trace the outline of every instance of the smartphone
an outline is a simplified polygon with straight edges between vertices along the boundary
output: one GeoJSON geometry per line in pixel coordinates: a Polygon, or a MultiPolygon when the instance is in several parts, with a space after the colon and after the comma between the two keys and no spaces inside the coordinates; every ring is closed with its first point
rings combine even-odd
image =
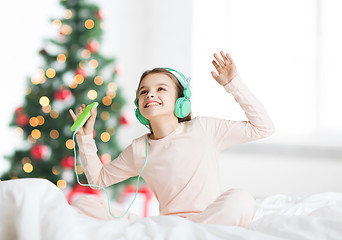
{"type": "Polygon", "coordinates": [[[78,129],[82,128],[91,115],[91,110],[92,108],[96,108],[98,106],[98,102],[94,102],[86,106],[86,108],[84,110],[71,127],[71,128],[72,133],[74,131],[78,128],[78,129]]]}

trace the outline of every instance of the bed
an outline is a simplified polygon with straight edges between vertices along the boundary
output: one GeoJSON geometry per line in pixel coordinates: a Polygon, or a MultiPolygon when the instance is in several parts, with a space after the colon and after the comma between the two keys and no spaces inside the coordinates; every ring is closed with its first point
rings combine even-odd
{"type": "Polygon", "coordinates": [[[251,239],[255,240],[282,239],[342,239],[342,193],[332,192],[321,193],[304,198],[295,198],[284,195],[274,195],[261,199],[257,199],[257,213],[249,229],[238,227],[194,223],[186,219],[172,216],[155,216],[133,220],[119,220],[107,221],[99,220],[80,214],[76,209],[69,205],[62,190],[47,180],[41,179],[18,179],[0,182],[0,239],[27,239],[31,240],[44,239],[85,239],[99,239],[103,240],[108,239],[188,239],[231,239],[238,240],[251,239]]]}

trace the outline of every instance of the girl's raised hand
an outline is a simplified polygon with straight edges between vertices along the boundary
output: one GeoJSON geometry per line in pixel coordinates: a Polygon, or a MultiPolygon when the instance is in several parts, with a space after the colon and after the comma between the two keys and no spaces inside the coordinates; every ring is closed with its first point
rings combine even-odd
{"type": "MultiPolygon", "coordinates": [[[[91,115],[90,117],[84,125],[83,127],[78,130],[77,134],[82,135],[84,135],[93,134],[94,128],[97,112],[97,108],[92,108],[91,111],[91,115]]],[[[74,121],[75,122],[80,115],[84,110],[86,106],[84,105],[86,104],[82,104],[82,107],[79,107],[77,110],[77,114],[76,116],[72,109],[69,109],[69,112],[74,121]]]]}
{"type": "Polygon", "coordinates": [[[217,63],[214,59],[212,62],[218,72],[218,75],[216,72],[212,71],[211,73],[214,78],[219,84],[223,86],[227,84],[236,76],[237,76],[237,70],[234,62],[230,55],[227,52],[225,55],[223,51],[220,52],[222,59],[220,58],[218,54],[214,53],[214,56],[217,61],[217,63]]]}

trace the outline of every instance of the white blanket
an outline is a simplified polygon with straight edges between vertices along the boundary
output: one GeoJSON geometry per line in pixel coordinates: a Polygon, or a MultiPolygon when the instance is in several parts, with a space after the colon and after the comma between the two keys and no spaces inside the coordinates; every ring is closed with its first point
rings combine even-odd
{"type": "Polygon", "coordinates": [[[188,240],[195,239],[231,239],[238,240],[251,239],[255,240],[282,239],[342,239],[342,193],[325,193],[314,195],[304,199],[297,199],[282,195],[276,195],[257,200],[258,206],[257,214],[250,228],[246,229],[239,227],[235,227],[195,223],[182,218],[171,216],[154,216],[133,221],[125,220],[101,221],[81,214],[68,204],[62,191],[49,181],[41,179],[19,179],[0,182],[0,240],[25,239],[31,240],[46,239],[50,240],[59,239],[70,239],[74,240],[99,239],[103,240],[108,239],[174,239],[179,240],[184,239],[188,240]]]}

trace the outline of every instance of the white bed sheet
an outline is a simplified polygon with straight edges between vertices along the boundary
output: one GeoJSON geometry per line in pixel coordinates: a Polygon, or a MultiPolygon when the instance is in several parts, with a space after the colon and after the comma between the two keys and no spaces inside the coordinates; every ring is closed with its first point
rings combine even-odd
{"type": "Polygon", "coordinates": [[[195,223],[182,218],[171,216],[156,216],[138,219],[134,221],[124,220],[104,221],[95,219],[81,214],[68,204],[62,191],[49,181],[41,179],[19,179],[0,182],[0,239],[26,239],[30,240],[47,239],[51,240],[58,239],[80,239],[85,240],[104,239],[175,239],[179,240],[184,239],[229,239],[240,240],[251,239],[255,240],[296,239],[342,239],[342,193],[331,192],[318,194],[302,199],[281,195],[276,195],[261,199],[257,199],[258,211],[250,229],[235,227],[195,223]]]}

